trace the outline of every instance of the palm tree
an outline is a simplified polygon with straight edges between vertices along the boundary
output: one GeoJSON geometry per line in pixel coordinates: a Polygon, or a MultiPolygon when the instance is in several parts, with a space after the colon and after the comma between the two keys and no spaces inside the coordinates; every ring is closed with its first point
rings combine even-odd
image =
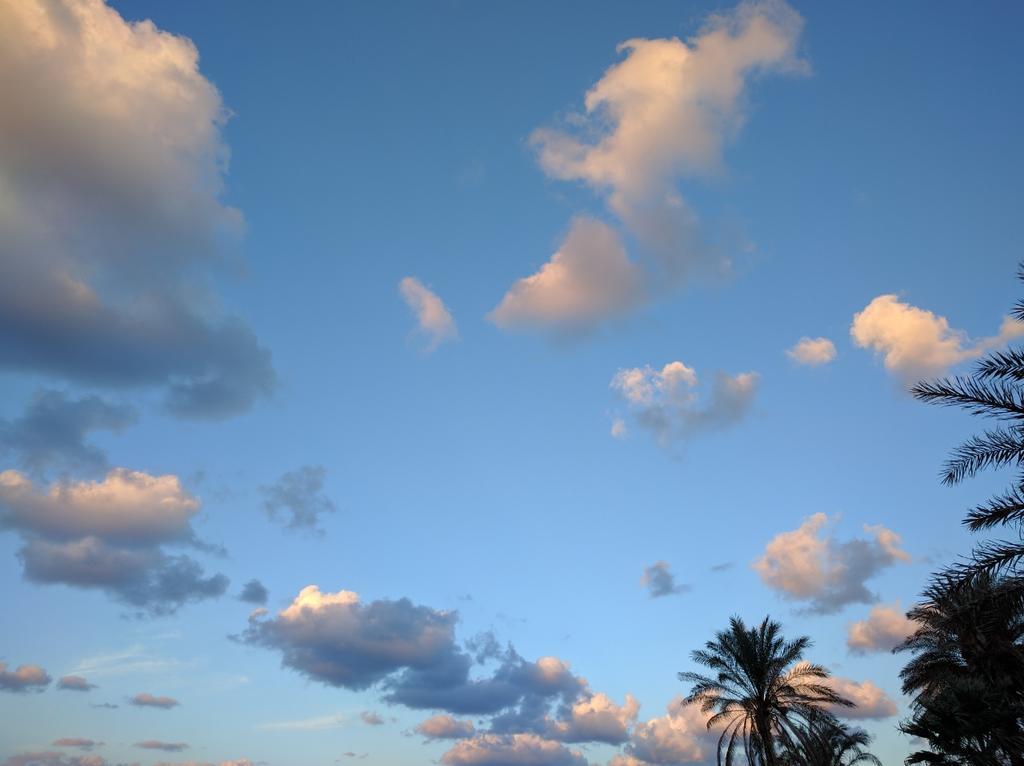
{"type": "Polygon", "coordinates": [[[823,682],[830,675],[824,667],[802,661],[804,652],[812,645],[808,636],[789,641],[781,635],[781,626],[767,617],[759,626],[748,628],[740,618],[732,617],[728,630],[717,633],[714,641],[709,641],[703,650],[694,651],[691,656],[694,661],[714,672],[713,677],[691,672],[678,673],[680,680],[693,684],[686,703],[699,703],[703,712],[714,712],[707,722],[708,728],[722,726],[722,732],[718,744],[718,763],[727,766],[732,766],[740,744],[749,766],[780,766],[776,751],[777,738],[790,736],[820,714],[825,705],[853,706],[851,702],[841,697],[823,682]]]}
{"type": "Polygon", "coordinates": [[[1024,766],[1024,589],[1016,578],[995,578],[983,570],[968,578],[959,578],[947,573],[936,578],[924,593],[924,601],[907,614],[920,626],[897,650],[915,653],[901,673],[904,693],[913,698],[911,719],[900,726],[905,733],[928,740],[930,750],[913,754],[906,763],[956,764],[966,766],[1024,766]]]}
{"type": "Polygon", "coordinates": [[[862,729],[852,729],[839,722],[831,715],[823,714],[810,720],[806,729],[799,729],[785,738],[782,745],[782,763],[786,766],[854,766],[858,764],[871,764],[875,766],[883,766],[878,758],[865,749],[870,744],[871,736],[862,729]]]}
{"type": "MultiPolygon", "coordinates": [[[[987,468],[1012,467],[1019,469],[1024,465],[1024,348],[1017,347],[991,353],[979,361],[970,375],[919,383],[911,388],[912,394],[921,401],[962,408],[972,414],[995,419],[1004,424],[969,439],[956,448],[943,468],[942,479],[946,485],[956,484],[987,468]]],[[[979,572],[1017,572],[1024,557],[1024,472],[1008,491],[969,511],[963,523],[972,531],[987,530],[997,526],[1012,526],[1017,533],[1017,540],[985,543],[976,548],[971,561],[954,569],[961,576],[972,576],[979,572]]],[[[1010,315],[1018,321],[1024,321],[1024,299],[1015,305],[1010,315]]],[[[1017,275],[1024,282],[1024,265],[1017,275]]]]}

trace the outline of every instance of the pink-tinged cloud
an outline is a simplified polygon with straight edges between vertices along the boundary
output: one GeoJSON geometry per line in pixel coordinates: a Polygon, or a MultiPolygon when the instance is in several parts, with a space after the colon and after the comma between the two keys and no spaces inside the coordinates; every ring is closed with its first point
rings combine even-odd
{"type": "Polygon", "coordinates": [[[778,534],[767,544],[763,555],[752,566],[765,584],[778,592],[785,598],[806,603],[809,611],[822,614],[833,613],[850,603],[870,603],[878,599],[866,586],[865,582],[893,564],[910,560],[909,554],[900,548],[901,539],[896,533],[880,525],[865,525],[864,529],[871,537],[842,541],[836,540],[832,534],[830,520],[826,514],[819,512],[805,519],[798,529],[778,534]]]}
{"type": "Polygon", "coordinates": [[[835,359],[837,354],[835,346],[832,341],[825,337],[812,338],[804,336],[795,345],[786,351],[787,356],[799,364],[812,367],[826,365],[835,359]]]}
{"type": "Polygon", "coordinates": [[[470,739],[462,739],[441,756],[441,763],[445,766],[587,766],[587,761],[579,751],[571,749],[560,743],[527,733],[518,733],[509,735],[481,734],[470,739]]]}
{"type": "Polygon", "coordinates": [[[972,341],[964,331],[952,328],[946,318],[899,300],[898,295],[888,294],[876,297],[861,311],[855,314],[850,329],[851,338],[859,347],[870,349],[882,358],[886,369],[906,381],[943,374],[950,368],[965,361],[976,359],[986,352],[1004,346],[1010,341],[1024,335],[1024,324],[1005,316],[996,335],[972,341]]]}
{"type": "Polygon", "coordinates": [[[898,713],[896,702],[883,690],[871,681],[863,681],[859,682],[836,676],[831,676],[823,682],[832,688],[836,693],[854,703],[855,707],[833,706],[828,709],[835,715],[848,719],[880,720],[894,716],[898,713]]]}
{"type": "Polygon", "coordinates": [[[917,623],[909,619],[898,603],[893,605],[879,605],[872,608],[867,618],[850,624],[848,629],[847,646],[853,654],[865,654],[873,652],[888,652],[900,644],[917,630],[917,623]]]}
{"type": "Polygon", "coordinates": [[[414,728],[414,732],[428,739],[434,740],[451,739],[463,739],[471,737],[475,734],[475,727],[471,721],[457,719],[447,714],[438,714],[423,721],[414,728]]]}
{"type": "Polygon", "coordinates": [[[399,291],[404,301],[413,313],[417,323],[417,331],[425,340],[424,351],[431,352],[444,342],[458,339],[458,333],[456,324],[449,310],[440,297],[412,276],[403,278],[399,284],[399,291]]]}
{"type": "Polygon", "coordinates": [[[139,693],[130,699],[130,703],[135,706],[144,707],[150,707],[162,709],[170,709],[180,705],[179,701],[169,696],[156,696],[149,693],[139,693]]]}
{"type": "Polygon", "coordinates": [[[53,680],[44,669],[37,665],[22,665],[13,670],[8,670],[8,664],[0,661],[0,691],[16,692],[41,691],[53,680]]]}

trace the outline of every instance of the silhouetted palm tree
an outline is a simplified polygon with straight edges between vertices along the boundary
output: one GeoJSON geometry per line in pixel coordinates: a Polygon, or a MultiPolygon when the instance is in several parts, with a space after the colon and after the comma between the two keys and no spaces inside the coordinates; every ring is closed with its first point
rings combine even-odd
{"type": "MultiPolygon", "coordinates": [[[[989,430],[966,441],[956,448],[943,470],[942,481],[953,485],[989,467],[1024,467],[1024,347],[992,352],[979,361],[971,375],[915,384],[910,390],[916,398],[926,402],[959,407],[973,414],[1003,421],[1006,425],[989,430]]],[[[1014,527],[1018,540],[985,543],[975,550],[972,561],[953,570],[962,576],[972,576],[978,572],[1017,572],[1024,554],[1024,535],[1021,530],[1024,519],[1024,473],[1008,491],[969,511],[964,523],[974,532],[1004,525],[1014,527]]],[[[1018,301],[1011,313],[1014,319],[1024,322],[1024,301],[1018,301]]],[[[1024,281],[1024,267],[1017,275],[1024,281]]]]}
{"type": "Polygon", "coordinates": [[[872,738],[864,729],[851,729],[827,713],[808,720],[808,726],[788,734],[783,741],[780,762],[786,766],[853,766],[860,764],[882,765],[878,758],[866,750],[872,738]]]}
{"type": "Polygon", "coordinates": [[[717,632],[715,641],[709,641],[703,649],[692,652],[692,660],[714,672],[711,676],[690,672],[679,673],[680,680],[694,683],[686,702],[700,704],[703,712],[715,712],[708,720],[708,728],[723,727],[718,744],[718,763],[731,766],[735,761],[740,744],[749,766],[779,766],[776,750],[777,738],[788,736],[821,714],[822,706],[829,705],[853,706],[851,702],[841,697],[823,682],[830,674],[821,666],[802,661],[804,652],[812,644],[807,636],[789,642],[782,636],[780,625],[766,617],[760,625],[748,629],[740,618],[732,617],[728,631],[717,632]]]}
{"type": "Polygon", "coordinates": [[[913,754],[906,762],[976,766],[1024,765],[1024,590],[1014,578],[997,579],[983,571],[963,580],[948,574],[937,578],[924,593],[925,601],[907,613],[920,626],[897,650],[915,653],[901,673],[904,693],[913,697],[911,719],[900,726],[905,733],[928,740],[930,750],[913,754]]]}

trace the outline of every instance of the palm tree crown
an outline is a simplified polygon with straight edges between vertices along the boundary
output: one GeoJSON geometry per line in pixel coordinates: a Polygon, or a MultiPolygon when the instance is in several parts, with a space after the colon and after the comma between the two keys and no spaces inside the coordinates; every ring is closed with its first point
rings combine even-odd
{"type": "Polygon", "coordinates": [[[830,676],[826,668],[801,660],[812,642],[806,636],[790,641],[782,636],[780,625],[766,617],[759,626],[748,628],[740,618],[732,617],[728,630],[719,632],[703,649],[692,652],[692,659],[715,673],[709,676],[691,672],[679,673],[679,679],[694,684],[686,702],[700,704],[702,711],[715,713],[708,719],[708,728],[721,727],[722,731],[718,745],[718,763],[733,766],[740,746],[749,766],[778,766],[776,747],[778,740],[795,736],[795,732],[823,714],[822,707],[828,705],[853,706],[823,682],[830,676]]]}

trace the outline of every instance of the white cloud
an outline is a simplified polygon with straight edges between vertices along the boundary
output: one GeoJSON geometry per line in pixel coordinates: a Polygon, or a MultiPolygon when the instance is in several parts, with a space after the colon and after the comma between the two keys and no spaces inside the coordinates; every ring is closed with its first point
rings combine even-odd
{"type": "Polygon", "coordinates": [[[898,603],[893,605],[879,605],[872,608],[867,618],[850,624],[848,629],[847,646],[854,654],[866,654],[872,652],[888,652],[901,643],[915,631],[918,626],[914,621],[909,619],[898,603]]]}
{"type": "Polygon", "coordinates": [[[864,584],[883,569],[897,562],[910,560],[909,555],[899,547],[901,537],[884,527],[864,525],[864,529],[872,538],[838,542],[831,535],[828,516],[820,512],[805,519],[798,529],[778,534],[767,544],[764,555],[752,564],[764,583],[789,599],[807,602],[809,611],[820,613],[832,613],[851,603],[869,603],[877,599],[864,584]]]}
{"type": "Polygon", "coordinates": [[[233,259],[231,248],[243,229],[241,213],[221,202],[228,152],[220,132],[229,115],[216,88],[198,69],[198,52],[190,40],[161,31],[148,21],[129,23],[100,0],[59,3],[25,0],[0,6],[0,90],[4,95],[4,113],[18,118],[0,120],[0,367],[55,376],[90,385],[161,387],[169,410],[182,417],[215,418],[236,414],[273,390],[276,381],[269,353],[242,322],[219,311],[211,282],[233,259]]]}
{"type": "Polygon", "coordinates": [[[417,278],[409,276],[402,279],[399,284],[400,294],[417,319],[418,332],[424,336],[427,342],[425,348],[427,352],[434,351],[442,342],[457,339],[458,331],[452,315],[439,296],[426,287],[417,278]]]}
{"type": "Polygon", "coordinates": [[[629,259],[617,233],[608,225],[591,217],[581,216],[574,219],[564,242],[548,262],[537,272],[516,282],[488,317],[501,328],[540,326],[554,326],[564,330],[585,329],[610,316],[622,313],[634,307],[641,301],[644,290],[642,272],[629,259]]]}
{"type": "Polygon", "coordinates": [[[620,369],[612,379],[611,388],[620,394],[628,406],[630,413],[638,425],[653,432],[661,445],[667,447],[674,442],[687,439],[698,433],[724,428],[741,420],[750,409],[756,390],[758,375],[750,371],[732,376],[722,373],[717,374],[707,395],[702,399],[698,392],[698,379],[696,371],[678,360],[667,364],[659,370],[649,367],[620,369]]]}
{"type": "Polygon", "coordinates": [[[831,676],[823,681],[841,696],[855,703],[855,707],[849,708],[842,706],[832,706],[828,709],[836,715],[849,719],[882,719],[891,717],[897,714],[897,704],[882,689],[870,681],[858,682],[835,676],[831,676]]]}
{"type": "Polygon", "coordinates": [[[837,354],[835,346],[832,341],[825,337],[812,338],[804,336],[794,346],[786,351],[787,356],[800,364],[808,366],[819,366],[827,364],[834,360],[837,354]]]}
{"type": "Polygon", "coordinates": [[[946,318],[899,300],[898,295],[889,294],[876,297],[861,311],[855,314],[850,329],[851,338],[860,348],[869,348],[882,357],[886,369],[905,380],[940,375],[959,363],[977,358],[989,350],[1001,347],[1013,339],[1024,335],[1024,324],[1005,316],[997,335],[973,341],[964,331],[952,328],[946,318]]]}
{"type": "Polygon", "coordinates": [[[531,323],[563,322],[567,319],[591,324],[635,307],[658,291],[639,292],[635,287],[645,281],[662,286],[675,286],[699,272],[728,272],[730,262],[704,243],[697,217],[675,187],[680,176],[705,175],[718,169],[723,145],[738,132],[746,116],[745,95],[748,82],[758,73],[799,71],[805,68],[796,57],[796,46],[803,23],[799,15],[781,0],[743,3],[730,13],[711,16],[698,34],[686,42],[676,38],[626,40],[617,48],[625,57],[609,68],[584,96],[585,114],[572,116],[567,129],[540,128],[530,136],[543,171],[554,179],[583,182],[604,197],[610,210],[656,259],[653,279],[641,279],[641,270],[629,260],[620,242],[609,233],[598,247],[580,248],[570,269],[556,257],[540,273],[518,283],[493,316],[500,326],[509,326],[518,293],[530,292],[539,309],[528,314],[531,323]],[[553,309],[554,301],[541,300],[541,287],[551,287],[550,296],[573,296],[575,313],[553,309]],[[595,286],[592,274],[611,265],[616,272],[595,286]],[[591,280],[578,286],[578,277],[591,280]]]}

